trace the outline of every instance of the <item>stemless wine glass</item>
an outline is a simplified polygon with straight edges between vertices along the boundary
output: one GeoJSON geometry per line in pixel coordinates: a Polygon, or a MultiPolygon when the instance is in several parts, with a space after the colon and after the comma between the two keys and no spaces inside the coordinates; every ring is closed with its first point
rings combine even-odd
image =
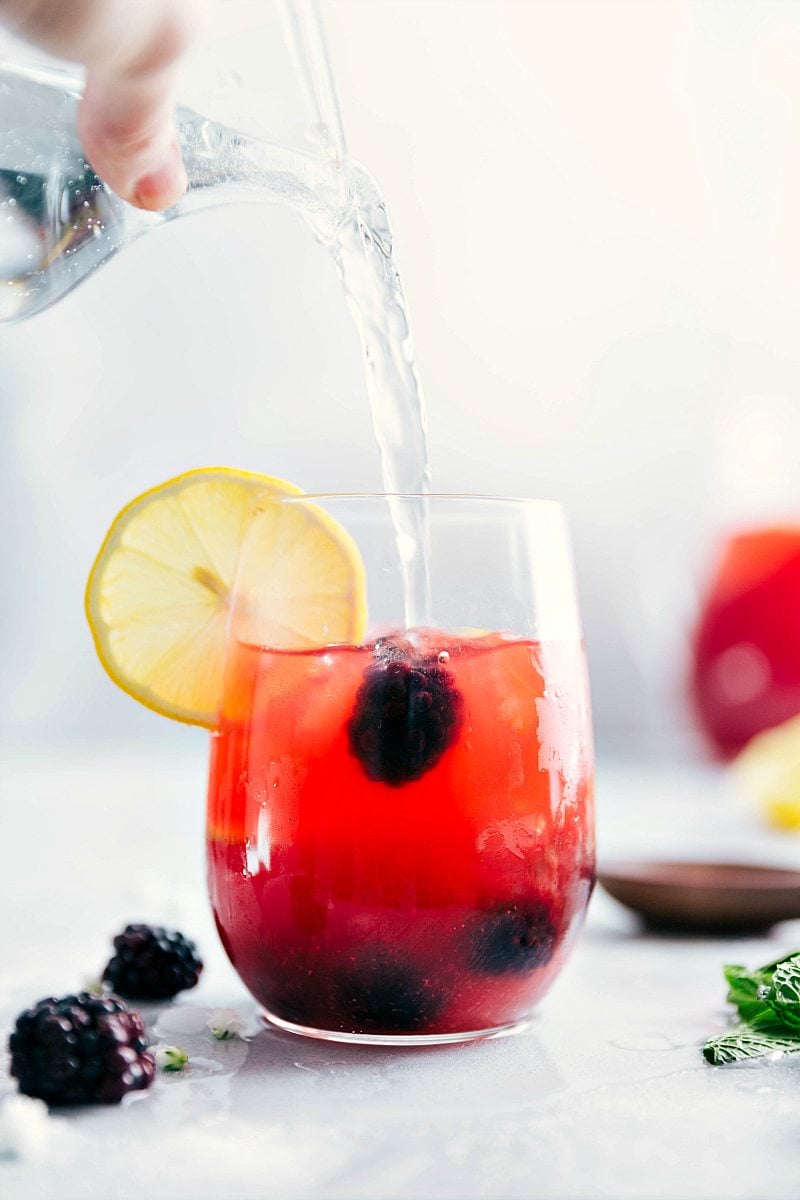
{"type": "Polygon", "coordinates": [[[211,901],[225,950],[268,1020],[286,1031],[339,1041],[416,1045],[460,1041],[500,1033],[522,1022],[559,972],[580,926],[594,881],[593,762],[588,690],[568,538],[561,508],[552,502],[461,496],[318,496],[272,496],[254,517],[243,546],[230,618],[224,693],[212,744],[208,824],[208,858],[211,901]],[[276,506],[299,505],[353,541],[364,564],[368,606],[367,631],[359,643],[273,648],[262,642],[259,626],[273,593],[260,565],[276,506]],[[431,602],[424,627],[405,627],[403,578],[395,533],[399,514],[427,524],[431,602]]]}

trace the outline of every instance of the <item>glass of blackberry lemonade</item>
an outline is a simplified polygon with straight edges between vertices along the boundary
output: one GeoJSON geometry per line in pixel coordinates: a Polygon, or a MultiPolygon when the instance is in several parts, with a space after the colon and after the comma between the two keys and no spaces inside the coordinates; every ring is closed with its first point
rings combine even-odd
{"type": "Polygon", "coordinates": [[[269,1020],[284,1030],[332,1040],[385,1044],[431,1044],[489,1036],[522,1023],[561,969],[582,921],[594,880],[593,773],[589,701],[568,539],[560,507],[552,502],[440,496],[419,497],[282,495],[269,497],[252,517],[242,546],[228,620],[223,685],[212,745],[208,807],[208,875],[215,918],[227,955],[269,1020]],[[263,562],[292,557],[307,561],[314,586],[296,619],[263,562]],[[428,550],[423,564],[398,551],[397,528],[423,527],[428,550]]]}

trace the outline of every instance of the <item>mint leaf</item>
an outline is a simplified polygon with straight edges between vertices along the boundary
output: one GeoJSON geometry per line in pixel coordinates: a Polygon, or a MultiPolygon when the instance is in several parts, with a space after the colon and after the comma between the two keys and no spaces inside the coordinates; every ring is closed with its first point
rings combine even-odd
{"type": "Polygon", "coordinates": [[[738,1011],[741,1023],[726,1033],[706,1042],[702,1052],[706,1061],[714,1065],[726,1065],[747,1059],[763,1057],[778,1052],[790,1053],[800,1051],[800,952],[794,951],[751,972],[739,964],[728,964],[722,968],[729,990],[726,998],[738,1011]]]}
{"type": "Polygon", "coordinates": [[[789,1053],[800,1052],[800,1036],[795,1038],[785,1034],[781,1036],[752,1030],[747,1024],[743,1023],[732,1030],[706,1042],[703,1048],[703,1055],[707,1062],[713,1065],[729,1065],[736,1062],[757,1058],[779,1052],[789,1053]]]}
{"type": "Polygon", "coordinates": [[[758,988],[769,984],[772,975],[763,970],[749,972],[741,965],[725,965],[723,970],[729,989],[726,1000],[737,1008],[740,1018],[744,1021],[750,1021],[763,1014],[771,1011],[764,1001],[758,998],[758,988]]]}
{"type": "Polygon", "coordinates": [[[789,959],[777,964],[772,974],[771,983],[760,986],[757,992],[757,999],[766,1005],[773,1015],[784,1027],[786,1031],[800,1037],[800,955],[796,955],[789,959]]]}
{"type": "Polygon", "coordinates": [[[729,964],[723,967],[723,972],[729,987],[726,1001],[736,1007],[742,1020],[747,1022],[751,1022],[772,1011],[765,999],[759,996],[759,990],[768,987],[772,982],[773,975],[776,970],[800,957],[796,950],[792,953],[752,971],[740,965],[729,964]]]}
{"type": "Polygon", "coordinates": [[[771,1009],[765,1006],[762,1012],[756,1015],[745,1023],[752,1031],[778,1037],[800,1037],[800,1029],[796,1030],[786,1025],[771,1009]]]}
{"type": "Polygon", "coordinates": [[[771,976],[778,967],[795,959],[800,956],[800,951],[794,950],[778,959],[771,962],[760,968],[758,968],[756,974],[771,976]]]}

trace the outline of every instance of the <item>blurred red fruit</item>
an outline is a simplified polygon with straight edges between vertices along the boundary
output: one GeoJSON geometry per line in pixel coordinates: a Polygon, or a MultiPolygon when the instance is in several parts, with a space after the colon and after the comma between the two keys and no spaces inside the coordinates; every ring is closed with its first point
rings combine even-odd
{"type": "Polygon", "coordinates": [[[800,527],[772,527],[741,532],[730,539],[714,572],[702,608],[693,643],[692,689],[701,726],[719,752],[727,758],[735,754],[757,733],[800,713],[800,527]]]}

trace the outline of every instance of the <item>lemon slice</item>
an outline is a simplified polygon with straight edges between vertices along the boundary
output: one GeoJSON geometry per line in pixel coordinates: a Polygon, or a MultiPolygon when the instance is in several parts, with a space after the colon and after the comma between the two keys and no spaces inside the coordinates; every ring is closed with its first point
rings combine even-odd
{"type": "Polygon", "coordinates": [[[743,787],[756,802],[762,813],[772,825],[782,829],[800,831],[800,717],[794,717],[780,725],[755,736],[740,753],[733,764],[735,774],[743,787]]]}
{"type": "Polygon", "coordinates": [[[146,492],[126,506],[114,520],[92,568],[86,589],[86,612],[100,661],[113,681],[142,704],[175,720],[213,728],[218,713],[231,611],[236,637],[277,648],[301,648],[362,640],[366,619],[364,568],[351,536],[320,507],[303,499],[299,488],[278,479],[224,468],[189,471],[146,492]]]}

